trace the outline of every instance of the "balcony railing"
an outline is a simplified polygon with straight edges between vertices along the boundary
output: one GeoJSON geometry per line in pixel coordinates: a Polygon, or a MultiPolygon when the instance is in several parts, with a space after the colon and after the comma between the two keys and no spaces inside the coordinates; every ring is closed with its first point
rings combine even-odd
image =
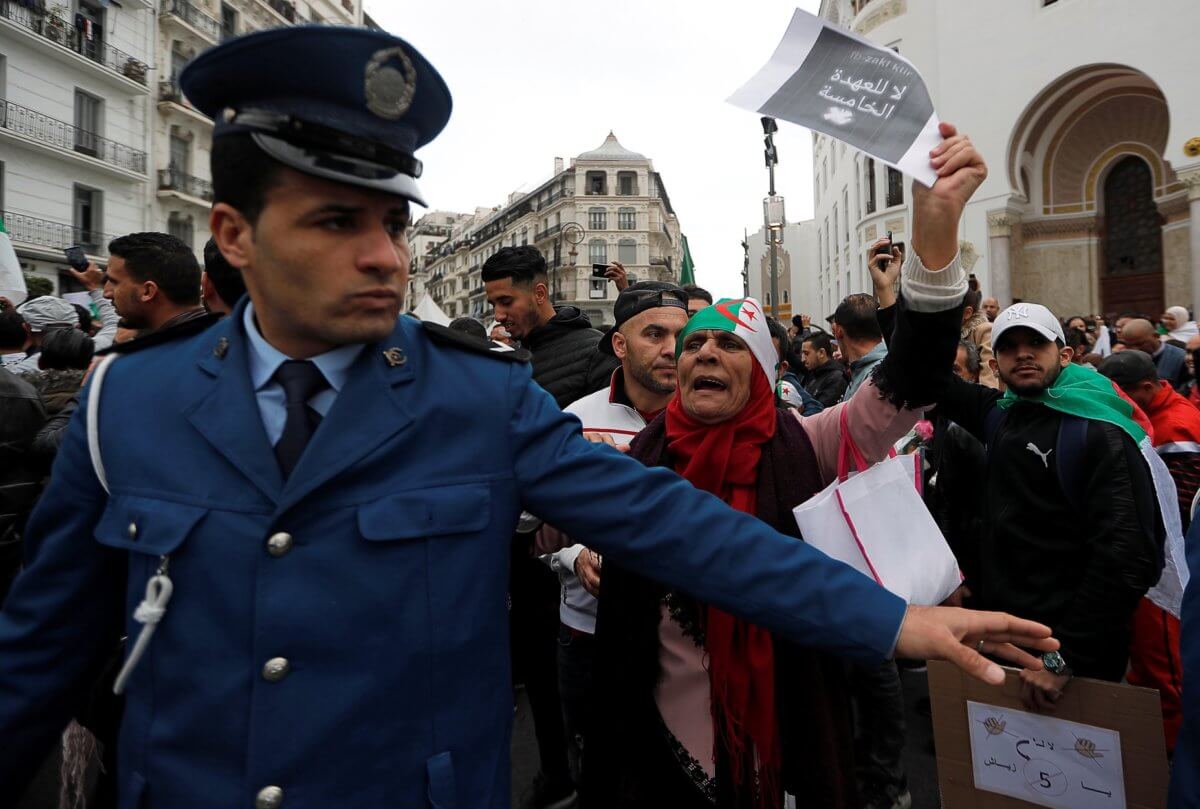
{"type": "Polygon", "coordinates": [[[84,32],[76,28],[63,17],[55,13],[47,12],[40,2],[30,8],[15,0],[0,0],[0,17],[54,43],[83,56],[113,71],[142,85],[146,85],[147,64],[102,41],[87,38],[84,32]]]}
{"type": "Polygon", "coordinates": [[[562,228],[561,224],[557,224],[535,234],[534,242],[535,242],[552,237],[558,234],[562,228]]]}
{"type": "Polygon", "coordinates": [[[122,169],[144,174],[146,170],[146,153],[102,137],[94,133],[0,98],[0,128],[45,144],[93,157],[122,169]]]}
{"type": "Polygon", "coordinates": [[[539,203],[539,209],[545,208],[552,204],[564,196],[560,191],[553,192],[546,198],[539,203]]]}
{"type": "Polygon", "coordinates": [[[210,40],[216,41],[220,38],[221,28],[220,22],[187,0],[163,0],[162,9],[163,13],[176,16],[193,27],[210,40]]]}
{"type": "Polygon", "coordinates": [[[2,215],[5,228],[14,242],[34,245],[52,249],[61,249],[74,245],[82,245],[88,254],[106,256],[108,243],[112,240],[112,236],[100,232],[81,228],[65,223],[42,219],[10,211],[3,211],[2,215]]]}
{"type": "Polygon", "coordinates": [[[207,201],[211,201],[213,197],[212,186],[210,182],[185,173],[173,166],[159,171],[158,184],[159,190],[168,190],[178,192],[207,201]]]}

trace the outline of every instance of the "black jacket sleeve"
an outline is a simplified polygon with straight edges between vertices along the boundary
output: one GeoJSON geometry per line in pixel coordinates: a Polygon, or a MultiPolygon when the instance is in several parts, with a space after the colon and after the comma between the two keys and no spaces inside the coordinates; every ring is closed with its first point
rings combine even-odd
{"type": "Polygon", "coordinates": [[[78,406],[78,396],[74,396],[61,411],[48,419],[35,436],[30,448],[32,454],[44,467],[48,473],[56,455],[65,438],[67,427],[78,406]]]}
{"type": "Polygon", "coordinates": [[[1163,567],[1163,536],[1154,487],[1149,469],[1132,439],[1116,426],[1092,420],[1089,425],[1084,459],[1086,468],[1087,518],[1082,528],[1091,549],[1090,560],[1072,599],[1057,626],[1051,627],[1062,645],[1061,652],[1076,674],[1118,680],[1124,671],[1110,671],[1114,657],[1112,627],[1127,626],[1141,598],[1157,582],[1163,567]]]}
{"type": "Polygon", "coordinates": [[[911,309],[902,300],[894,306],[880,310],[877,314],[883,335],[887,341],[888,354],[872,372],[877,386],[885,397],[897,407],[921,408],[939,401],[948,382],[953,376],[952,370],[957,348],[959,329],[962,319],[962,301],[954,308],[936,312],[919,312],[911,309]]]}
{"type": "Polygon", "coordinates": [[[986,444],[985,425],[987,414],[1003,396],[999,391],[984,385],[967,382],[951,372],[941,389],[936,411],[940,416],[959,425],[981,442],[986,444]]]}

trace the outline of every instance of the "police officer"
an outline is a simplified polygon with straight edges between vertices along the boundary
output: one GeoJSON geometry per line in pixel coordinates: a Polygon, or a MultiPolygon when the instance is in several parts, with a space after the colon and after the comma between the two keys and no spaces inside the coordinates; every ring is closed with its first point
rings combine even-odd
{"type": "MultiPolygon", "coordinates": [[[[0,792],[14,797],[55,740],[118,635],[131,638],[118,686],[127,695],[117,755],[121,807],[506,807],[510,795],[508,745],[511,717],[506,610],[508,541],[522,507],[593,543],[599,552],[778,633],[862,661],[947,656],[982,678],[1001,676],[978,650],[1037,665],[1007,642],[1054,649],[1048,629],[1006,616],[911,607],[850,569],[726,506],[666,470],[652,470],[581,437],[579,422],[532,382],[525,356],[397,315],[409,268],[409,202],[422,203],[415,152],[446,125],[452,102],[441,77],[413,47],[391,35],[369,30],[304,27],[257,32],[208,50],[185,68],[180,80],[191,102],[214,120],[212,230],[223,255],[243,272],[249,294],[230,315],[205,331],[118,356],[95,372],[28,531],[30,557],[0,616],[0,792]]],[[[931,228],[927,250],[951,263],[958,213],[981,177],[974,150],[950,138],[944,192],[947,227],[931,228]]]]}

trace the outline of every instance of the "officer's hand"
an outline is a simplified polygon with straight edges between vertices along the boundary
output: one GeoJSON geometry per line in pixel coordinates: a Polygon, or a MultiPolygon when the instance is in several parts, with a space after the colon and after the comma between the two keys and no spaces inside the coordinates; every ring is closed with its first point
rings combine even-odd
{"type": "Polygon", "coordinates": [[[93,291],[103,286],[105,279],[105,273],[96,266],[94,262],[89,262],[84,271],[77,271],[72,267],[68,267],[69,272],[89,291],[93,291]]]}
{"type": "Polygon", "coordinates": [[[1017,647],[1029,648],[1044,652],[1058,650],[1059,642],[1051,637],[1051,629],[1041,624],[1017,618],[1004,613],[975,611],[957,608],[908,606],[895,651],[895,657],[910,659],[939,659],[951,662],[978,679],[993,685],[1001,685],[1005,679],[1004,669],[982,656],[987,654],[1035,671],[1042,670],[1041,659],[1017,647]]]}
{"type": "Polygon", "coordinates": [[[629,283],[627,277],[627,273],[622,263],[615,261],[611,261],[607,268],[605,274],[608,279],[613,282],[618,292],[619,293],[628,287],[629,283]]]}
{"type": "Polygon", "coordinates": [[[602,560],[600,556],[588,548],[584,548],[577,556],[574,565],[574,572],[586,591],[594,597],[599,597],[599,591],[602,560]]]}

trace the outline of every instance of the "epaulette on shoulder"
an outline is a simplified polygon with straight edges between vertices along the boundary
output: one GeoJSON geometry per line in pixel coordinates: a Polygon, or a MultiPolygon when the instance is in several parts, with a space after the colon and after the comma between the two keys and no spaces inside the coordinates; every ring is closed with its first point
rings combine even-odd
{"type": "Polygon", "coordinates": [[[110,354],[131,354],[180,339],[198,334],[209,328],[220,320],[220,315],[210,313],[164,329],[157,330],[124,342],[117,343],[97,353],[98,357],[110,354]]]}
{"type": "Polygon", "coordinates": [[[530,361],[531,355],[526,349],[514,349],[504,344],[489,340],[482,340],[469,334],[427,321],[423,321],[422,326],[428,336],[436,343],[470,351],[497,359],[511,362],[526,363],[530,361]]]}

